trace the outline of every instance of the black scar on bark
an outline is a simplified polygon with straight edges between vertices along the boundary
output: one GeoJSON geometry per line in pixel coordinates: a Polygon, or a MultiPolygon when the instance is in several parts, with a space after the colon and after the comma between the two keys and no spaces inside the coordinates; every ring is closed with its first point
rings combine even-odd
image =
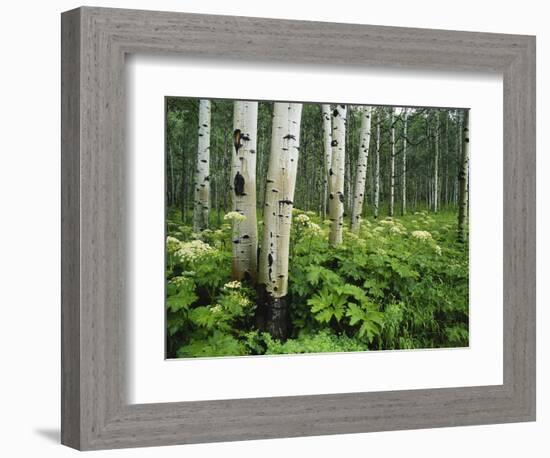
{"type": "Polygon", "coordinates": [[[246,234],[242,236],[242,239],[248,239],[251,237],[247,234],[246,234]]]}
{"type": "MultiPolygon", "coordinates": [[[[264,319],[264,330],[268,332],[273,338],[284,342],[287,340],[290,332],[290,321],[286,296],[280,297],[273,297],[265,288],[263,285],[258,294],[261,304],[259,308],[263,311],[264,319]]],[[[274,290],[275,291],[279,290],[275,285],[274,290]]]]}
{"type": "Polygon", "coordinates": [[[295,135],[289,134],[288,134],[282,138],[285,140],[288,140],[293,139],[291,140],[296,140],[296,139],[295,135]]]}
{"type": "Polygon", "coordinates": [[[249,135],[243,134],[241,134],[241,140],[245,141],[249,141],[250,139],[249,135]]]}
{"type": "Polygon", "coordinates": [[[469,141],[470,141],[468,137],[467,137],[464,139],[465,143],[469,143],[469,141]]]}
{"type": "Polygon", "coordinates": [[[241,146],[242,146],[240,141],[241,139],[241,130],[239,129],[235,129],[234,132],[233,136],[235,151],[236,149],[236,154],[238,154],[238,151],[241,146]]]}
{"type": "Polygon", "coordinates": [[[205,159],[201,159],[202,164],[203,163],[207,163],[208,161],[205,159]]]}
{"type": "Polygon", "coordinates": [[[333,117],[335,117],[339,116],[339,111],[336,109],[334,109],[333,112],[333,117]]]}
{"type": "Polygon", "coordinates": [[[256,150],[252,149],[249,150],[250,154],[255,154],[256,152],[256,150]]]}
{"type": "Polygon", "coordinates": [[[338,142],[335,138],[333,141],[332,139],[331,146],[334,147],[338,146],[338,142]]]}
{"type": "Polygon", "coordinates": [[[237,239],[236,239],[232,241],[234,244],[238,244],[241,242],[237,239]]]}
{"type": "Polygon", "coordinates": [[[198,136],[201,137],[204,135],[201,133],[199,133],[198,136]]]}
{"type": "Polygon", "coordinates": [[[339,198],[340,202],[342,202],[343,204],[344,200],[344,195],[343,193],[339,193],[339,198]]]}
{"type": "Polygon", "coordinates": [[[330,168],[329,171],[329,176],[333,176],[334,174],[332,168],[330,168]]]}
{"type": "Polygon", "coordinates": [[[334,199],[334,194],[332,193],[330,193],[329,198],[329,199],[333,200],[331,199],[334,199]]]}
{"type": "Polygon", "coordinates": [[[204,179],[204,181],[209,181],[210,179],[209,175],[208,177],[207,175],[204,179]]]}
{"type": "Polygon", "coordinates": [[[245,181],[244,177],[241,175],[239,171],[237,171],[237,172],[234,179],[234,189],[235,195],[239,196],[243,196],[245,195],[244,191],[245,181]]]}
{"type": "Polygon", "coordinates": [[[290,200],[286,199],[284,200],[280,200],[279,203],[282,204],[288,205],[292,205],[294,203],[290,200]]]}
{"type": "Polygon", "coordinates": [[[202,124],[202,126],[206,128],[207,126],[208,128],[208,124],[202,124]]]}

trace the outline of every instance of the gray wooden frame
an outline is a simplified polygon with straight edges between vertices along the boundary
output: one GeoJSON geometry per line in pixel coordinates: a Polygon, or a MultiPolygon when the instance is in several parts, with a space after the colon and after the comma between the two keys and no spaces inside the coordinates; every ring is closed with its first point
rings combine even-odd
{"type": "Polygon", "coordinates": [[[62,13],[62,443],[81,450],[346,433],[526,421],[535,420],[535,37],[526,36],[280,20],[85,7],[62,13]],[[392,66],[408,68],[499,72],[504,77],[504,385],[454,388],[136,405],[128,405],[125,394],[126,223],[125,212],[125,55],[129,53],[155,53],[297,63],[392,66]]]}

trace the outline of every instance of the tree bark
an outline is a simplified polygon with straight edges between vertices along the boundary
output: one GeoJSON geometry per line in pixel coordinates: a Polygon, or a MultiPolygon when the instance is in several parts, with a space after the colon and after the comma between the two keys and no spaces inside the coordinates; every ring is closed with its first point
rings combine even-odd
{"type": "Polygon", "coordinates": [[[469,145],[470,141],[469,124],[469,110],[464,110],[463,115],[462,151],[461,164],[458,178],[459,186],[459,200],[458,223],[458,238],[459,242],[465,242],[466,238],[466,226],[468,199],[467,193],[469,160],[469,145]]]}
{"type": "Polygon", "coordinates": [[[210,150],[210,135],[211,105],[209,100],[199,100],[198,152],[197,156],[194,191],[193,231],[198,232],[207,228],[209,220],[210,193],[209,172],[210,150]]]}
{"type": "Polygon", "coordinates": [[[342,239],[345,195],[344,194],[345,158],[346,118],[347,110],[345,105],[336,105],[332,112],[332,151],[331,166],[329,170],[329,218],[331,222],[331,226],[329,236],[329,242],[333,247],[342,243],[342,239]]]}
{"type": "Polygon", "coordinates": [[[372,107],[362,107],[361,111],[361,125],[359,150],[353,197],[353,201],[351,219],[351,231],[358,232],[360,227],[366,184],[368,158],[369,152],[371,133],[371,121],[372,107]]]}
{"type": "Polygon", "coordinates": [[[323,185],[323,220],[326,219],[327,213],[328,185],[332,154],[332,132],[331,109],[329,104],[322,104],[322,115],[323,135],[324,157],[324,161],[325,171],[323,185]]]}
{"type": "Polygon", "coordinates": [[[288,314],[286,300],[288,289],[288,265],[290,232],[299,153],[302,104],[296,103],[275,103],[274,107],[271,146],[266,183],[262,241],[259,256],[259,274],[258,278],[260,297],[260,305],[258,313],[265,316],[265,328],[274,338],[284,340],[288,334],[288,314]]]}
{"type": "Polygon", "coordinates": [[[255,284],[257,277],[257,245],[256,188],[256,166],[258,102],[244,101],[235,101],[234,106],[234,116],[233,149],[231,170],[232,210],[247,218],[243,221],[233,221],[233,239],[232,276],[234,280],[247,280],[255,284]]]}
{"type": "Polygon", "coordinates": [[[391,148],[390,155],[390,193],[389,212],[389,216],[392,217],[394,216],[395,187],[395,137],[394,114],[394,108],[391,108],[390,116],[391,136],[390,144],[391,148]]]}
{"type": "Polygon", "coordinates": [[[380,181],[380,128],[381,120],[380,111],[378,111],[377,116],[376,144],[375,165],[374,188],[374,219],[378,218],[379,210],[380,181]]]}

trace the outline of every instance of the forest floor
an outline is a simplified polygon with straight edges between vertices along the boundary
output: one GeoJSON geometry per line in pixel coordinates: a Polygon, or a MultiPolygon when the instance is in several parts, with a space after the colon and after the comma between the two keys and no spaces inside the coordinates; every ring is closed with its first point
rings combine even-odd
{"type": "Polygon", "coordinates": [[[343,244],[335,248],[328,245],[329,221],[323,221],[315,212],[293,211],[289,268],[289,303],[291,335],[285,342],[274,340],[270,335],[255,328],[256,291],[249,285],[231,280],[231,221],[224,220],[221,215],[211,215],[211,228],[195,235],[189,225],[182,223],[180,210],[170,209],[167,215],[166,267],[167,357],[199,357],[430,348],[463,347],[469,345],[468,244],[457,243],[457,223],[456,210],[433,213],[422,211],[392,218],[365,218],[357,235],[345,229],[343,244]]]}

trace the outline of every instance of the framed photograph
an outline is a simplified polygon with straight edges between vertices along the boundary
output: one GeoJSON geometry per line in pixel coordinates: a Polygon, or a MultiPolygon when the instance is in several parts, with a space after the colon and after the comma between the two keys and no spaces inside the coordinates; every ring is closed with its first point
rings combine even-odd
{"type": "Polygon", "coordinates": [[[62,14],[62,443],[81,450],[272,438],[525,421],[535,420],[535,37],[526,36],[83,7],[62,14]]]}

